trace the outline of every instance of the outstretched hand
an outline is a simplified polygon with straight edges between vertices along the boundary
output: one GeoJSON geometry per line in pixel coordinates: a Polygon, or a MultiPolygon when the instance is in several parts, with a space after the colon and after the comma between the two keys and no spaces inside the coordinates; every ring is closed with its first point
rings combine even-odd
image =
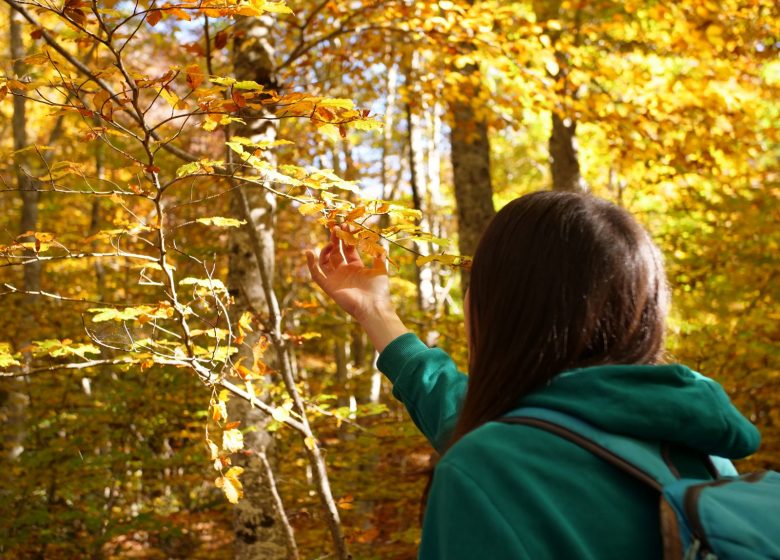
{"type": "Polygon", "coordinates": [[[382,308],[391,309],[389,286],[386,264],[386,255],[375,256],[371,269],[365,266],[355,246],[344,243],[337,235],[336,230],[340,225],[332,230],[330,241],[322,250],[317,259],[312,251],[306,251],[308,267],[313,280],[341,307],[360,322],[368,314],[382,308]]]}
{"type": "Polygon", "coordinates": [[[307,263],[312,279],[343,309],[352,316],[362,325],[377,350],[381,352],[392,340],[408,331],[395,312],[391,303],[385,254],[376,256],[370,268],[365,266],[356,247],[345,243],[339,238],[334,227],[329,243],[323,248],[318,257],[311,251],[306,251],[307,263]]]}

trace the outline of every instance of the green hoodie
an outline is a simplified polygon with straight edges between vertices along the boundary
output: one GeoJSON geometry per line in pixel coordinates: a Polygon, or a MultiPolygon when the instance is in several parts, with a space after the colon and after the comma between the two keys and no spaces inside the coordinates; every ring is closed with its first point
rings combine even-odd
{"type": "MultiPolygon", "coordinates": [[[[661,557],[657,493],[567,440],[530,426],[490,422],[469,433],[449,450],[436,467],[425,516],[419,556],[422,560],[526,559],[657,559],[661,557]]],[[[672,458],[683,475],[707,477],[698,455],[685,449],[726,458],[741,458],[756,451],[760,438],[757,429],[734,408],[721,386],[681,365],[637,366],[616,365],[565,371],[543,388],[523,398],[517,406],[533,406],[559,410],[614,433],[678,444],[672,458]]],[[[415,423],[437,450],[447,443],[466,391],[467,380],[444,351],[429,348],[410,332],[395,339],[379,356],[378,367],[393,383],[393,393],[406,407],[415,423]]]]}

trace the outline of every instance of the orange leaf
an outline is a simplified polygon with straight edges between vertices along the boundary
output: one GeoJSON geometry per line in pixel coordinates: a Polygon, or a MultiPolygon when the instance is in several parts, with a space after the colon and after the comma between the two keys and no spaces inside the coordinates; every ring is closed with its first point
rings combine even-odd
{"type": "Polygon", "coordinates": [[[175,16],[179,19],[187,21],[191,21],[192,18],[188,12],[182,9],[174,7],[166,7],[166,11],[171,15],[175,16]]]}
{"type": "Polygon", "coordinates": [[[155,26],[162,18],[162,12],[159,10],[153,10],[147,13],[147,21],[151,26],[155,26]]]}
{"type": "Polygon", "coordinates": [[[240,108],[245,107],[247,103],[244,96],[239,92],[235,91],[233,91],[231,96],[237,107],[240,108]]]}
{"type": "Polygon", "coordinates": [[[212,403],[212,417],[215,422],[219,422],[227,418],[227,412],[226,405],[224,401],[216,401],[212,403]]]}
{"type": "Polygon", "coordinates": [[[63,13],[76,24],[83,25],[86,21],[86,14],[81,8],[83,4],[80,0],[67,0],[65,3],[63,13]]]}
{"type": "Polygon", "coordinates": [[[191,64],[186,67],[186,79],[187,83],[191,89],[195,89],[201,85],[205,79],[205,76],[197,64],[191,64]]]}
{"type": "Polygon", "coordinates": [[[358,245],[358,240],[351,232],[345,231],[340,228],[334,230],[337,237],[349,245],[358,245]]]}
{"type": "Polygon", "coordinates": [[[101,90],[93,96],[93,102],[96,108],[100,111],[103,105],[109,98],[110,94],[105,90],[101,90]]]}
{"type": "Polygon", "coordinates": [[[353,221],[358,218],[362,217],[366,212],[365,206],[358,206],[348,213],[346,217],[346,221],[353,221]]]}
{"type": "Polygon", "coordinates": [[[27,85],[22,82],[16,80],[12,80],[10,79],[8,80],[7,81],[7,86],[12,90],[19,90],[23,91],[28,89],[27,85]]]}
{"type": "Polygon", "coordinates": [[[253,372],[248,368],[242,364],[238,364],[235,368],[235,370],[239,375],[243,379],[251,378],[253,376],[253,372]]]}
{"type": "Polygon", "coordinates": [[[219,32],[215,36],[214,40],[214,44],[215,48],[220,49],[226,46],[228,37],[228,32],[224,30],[219,32]]]}
{"type": "Polygon", "coordinates": [[[336,118],[334,113],[328,109],[320,106],[316,109],[316,113],[322,117],[326,121],[331,121],[336,118]]]}

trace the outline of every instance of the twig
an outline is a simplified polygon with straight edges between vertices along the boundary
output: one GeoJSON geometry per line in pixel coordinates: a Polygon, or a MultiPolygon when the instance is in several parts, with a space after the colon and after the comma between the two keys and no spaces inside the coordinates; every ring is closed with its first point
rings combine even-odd
{"type": "Polygon", "coordinates": [[[107,302],[98,300],[93,300],[81,298],[72,298],[41,290],[35,291],[21,290],[7,283],[2,284],[10,291],[4,292],[0,292],[0,296],[16,294],[31,296],[39,296],[65,302],[81,303],[85,303],[115,307],[136,307],[142,305],[156,305],[154,304],[146,304],[124,303],[107,302]]]}
{"type": "Polygon", "coordinates": [[[278,490],[274,474],[270,464],[267,459],[265,446],[258,451],[258,457],[264,468],[270,491],[280,520],[283,528],[288,549],[289,557],[293,560],[298,560],[300,558],[294,534],[293,529],[286,514],[285,508],[278,490]]]}

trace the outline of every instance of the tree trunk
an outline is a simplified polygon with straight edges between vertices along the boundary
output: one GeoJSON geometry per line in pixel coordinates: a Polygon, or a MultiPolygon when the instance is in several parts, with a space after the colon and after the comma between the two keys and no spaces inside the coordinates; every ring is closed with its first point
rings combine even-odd
{"type": "MultiPolygon", "coordinates": [[[[0,402],[5,410],[0,411],[5,416],[9,435],[3,443],[2,450],[3,458],[16,459],[22,454],[27,433],[27,409],[29,405],[29,399],[23,388],[28,378],[19,378],[9,385],[9,391],[1,395],[0,402]]],[[[25,155],[17,153],[14,164],[17,184],[22,200],[19,233],[37,230],[39,193],[36,182],[32,179],[25,155]]],[[[26,73],[26,66],[20,61],[25,55],[22,33],[22,18],[12,7],[9,18],[10,46],[10,55],[17,79],[22,79],[26,73]]],[[[26,100],[21,91],[14,91],[13,101],[12,128],[14,150],[19,150],[27,145],[26,116],[26,100]]],[[[35,329],[35,308],[38,302],[36,297],[31,295],[23,295],[20,327],[15,342],[17,348],[28,346],[35,329]]],[[[23,268],[23,290],[28,291],[40,291],[40,277],[41,267],[39,262],[34,261],[23,268]]],[[[23,368],[28,369],[31,357],[28,352],[24,357],[23,368]]],[[[25,236],[20,240],[26,242],[35,241],[33,236],[25,236]]],[[[35,252],[28,250],[25,255],[33,256],[35,252]]]]}
{"type": "MultiPolygon", "coordinates": [[[[102,184],[105,177],[105,146],[103,142],[97,142],[95,149],[95,173],[98,184],[102,184]]],[[[96,290],[99,300],[105,301],[106,297],[105,288],[105,269],[101,259],[94,259],[94,267],[96,286],[96,290]]],[[[101,202],[100,197],[96,196],[92,199],[91,215],[89,233],[90,236],[95,234],[101,229],[101,202]]],[[[92,242],[93,251],[97,251],[97,242],[92,242]]],[[[99,120],[95,119],[95,127],[99,126],[99,120]]]]}
{"type": "MultiPolygon", "coordinates": [[[[490,174],[490,150],[488,136],[487,123],[478,117],[471,101],[457,101],[452,104],[451,153],[453,172],[453,181],[457,208],[459,239],[459,250],[462,255],[473,255],[481,235],[495,213],[492,197],[493,193],[490,174]]],[[[461,87],[468,91],[463,92],[468,100],[479,99],[479,86],[466,79],[461,87]]],[[[476,65],[466,65],[461,72],[468,78],[480,72],[476,65]]],[[[461,275],[462,290],[464,294],[469,284],[469,272],[463,268],[461,275]]]]}
{"type": "MultiPolygon", "coordinates": [[[[235,560],[283,560],[295,554],[288,548],[284,522],[269,473],[275,466],[273,438],[265,428],[268,422],[267,416],[244,401],[236,400],[231,408],[231,418],[241,421],[241,427],[254,426],[256,430],[245,433],[245,452],[237,462],[244,468],[244,498],[235,506],[233,524],[235,533],[234,556],[235,560]]],[[[264,268],[269,278],[273,278],[274,266],[274,225],[276,204],[273,195],[262,189],[242,186],[251,208],[250,212],[253,226],[262,240],[263,253],[259,263],[246,228],[232,229],[229,245],[229,290],[235,301],[233,314],[236,319],[248,310],[262,321],[268,314],[268,306],[261,280],[260,267],[264,268]]],[[[270,40],[273,18],[265,17],[241,18],[236,21],[233,59],[235,76],[239,80],[253,80],[268,88],[274,88],[273,71],[273,47],[270,40]]],[[[235,128],[234,133],[257,140],[273,140],[277,136],[274,121],[261,118],[267,115],[254,110],[246,119],[247,125],[235,128]]],[[[252,347],[259,341],[259,333],[253,332],[246,337],[240,355],[245,355],[245,362],[252,363],[252,347]]],[[[242,218],[243,214],[238,197],[233,197],[231,204],[232,215],[242,218]]]]}
{"type": "MultiPolygon", "coordinates": [[[[487,121],[478,117],[473,103],[480,98],[480,80],[471,80],[475,76],[479,77],[480,70],[478,64],[468,64],[459,71],[464,78],[459,86],[464,100],[457,100],[451,104],[452,122],[450,138],[454,189],[457,208],[459,249],[461,255],[473,256],[480,238],[487,225],[495,214],[490,169],[490,152],[487,121]]],[[[461,293],[466,294],[470,276],[468,270],[461,269],[461,293]]],[[[465,49],[474,48],[469,45],[464,45],[465,49]]],[[[475,0],[468,1],[473,5],[475,0]]]]}
{"type": "MultiPolygon", "coordinates": [[[[423,202],[423,196],[427,191],[427,187],[422,146],[422,131],[419,117],[414,113],[411,105],[407,102],[406,109],[409,156],[410,182],[412,193],[413,205],[415,209],[420,211],[423,216],[419,225],[426,231],[430,231],[430,223],[426,219],[427,209],[423,202]]],[[[435,302],[434,295],[434,287],[432,281],[432,266],[429,264],[421,266],[415,265],[415,274],[418,309],[423,312],[430,312],[435,302]]],[[[430,245],[427,243],[414,241],[415,252],[424,256],[430,254],[430,245]]]]}
{"type": "Polygon", "coordinates": [[[577,150],[576,136],[575,135],[577,122],[569,118],[562,118],[557,112],[552,112],[552,129],[549,141],[549,152],[553,186],[553,190],[577,192],[586,192],[588,188],[580,173],[577,150]]]}
{"type": "MultiPolygon", "coordinates": [[[[38,204],[40,196],[37,182],[32,178],[32,174],[25,155],[20,154],[16,156],[15,168],[17,184],[23,203],[20,224],[20,233],[37,230],[38,218],[38,204]]],[[[22,35],[22,17],[11,7],[10,12],[10,55],[13,61],[14,71],[18,79],[23,79],[26,73],[26,67],[22,61],[26,53],[24,47],[22,35]]],[[[12,122],[14,150],[20,150],[28,144],[26,125],[26,99],[23,91],[13,91],[13,111],[12,122]]],[[[29,291],[40,291],[41,262],[34,261],[24,266],[24,290],[29,291]]],[[[26,296],[26,302],[31,304],[37,299],[32,296],[26,296]]],[[[34,241],[33,236],[25,236],[22,241],[34,241]]]]}
{"type": "MultiPolygon", "coordinates": [[[[576,136],[577,121],[567,113],[568,101],[576,95],[568,81],[568,69],[566,57],[562,52],[556,49],[555,53],[558,69],[557,74],[552,76],[560,86],[558,90],[558,98],[555,106],[551,113],[551,132],[548,146],[553,190],[576,192],[587,192],[588,186],[580,172],[576,136]]],[[[548,20],[561,18],[561,0],[534,0],[533,5],[537,21],[541,25],[548,20]]],[[[549,34],[553,47],[556,43],[561,31],[550,31],[549,34]]],[[[576,13],[575,29],[579,27],[579,8],[576,13]]]]}

